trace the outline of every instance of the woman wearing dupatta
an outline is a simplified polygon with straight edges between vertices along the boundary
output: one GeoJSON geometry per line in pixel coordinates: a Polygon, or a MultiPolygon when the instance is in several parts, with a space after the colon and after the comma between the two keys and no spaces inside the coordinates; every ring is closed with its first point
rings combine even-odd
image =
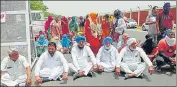
{"type": "MultiPolygon", "coordinates": [[[[65,34],[69,35],[69,31],[68,20],[64,15],[61,20],[62,31],[62,35],[61,36],[63,36],[65,34]]],[[[59,38],[61,39],[63,37],[59,38]]]]}
{"type": "Polygon", "coordinates": [[[97,54],[98,51],[100,46],[100,41],[98,37],[98,28],[97,23],[98,25],[97,21],[98,13],[94,12],[93,12],[89,14],[87,20],[86,18],[85,27],[85,34],[87,42],[90,44],[90,48],[91,48],[94,54],[97,54]]]}
{"type": "Polygon", "coordinates": [[[46,29],[44,31],[48,38],[49,39],[51,37],[50,32],[50,23],[51,23],[53,19],[51,15],[50,16],[49,14],[48,19],[45,23],[44,29],[46,29]]]}
{"type": "Polygon", "coordinates": [[[106,37],[110,35],[110,28],[109,15],[107,13],[104,17],[104,20],[103,18],[101,26],[102,28],[102,40],[106,37]]]}
{"type": "Polygon", "coordinates": [[[60,34],[62,34],[62,31],[61,22],[58,17],[55,17],[55,20],[52,21],[50,25],[51,25],[51,29],[50,27],[51,31],[50,32],[52,37],[50,38],[54,38],[58,40],[60,39],[60,34]]]}
{"type": "Polygon", "coordinates": [[[75,16],[72,16],[72,19],[69,23],[70,33],[74,34],[74,36],[77,35],[77,34],[79,27],[78,23],[75,16]]]}
{"type": "Polygon", "coordinates": [[[38,41],[36,43],[37,54],[38,58],[42,53],[44,53],[48,45],[48,40],[46,40],[44,35],[40,35],[38,41]]]}
{"type": "Polygon", "coordinates": [[[60,42],[62,46],[63,50],[62,49],[63,53],[64,53],[68,52],[71,46],[71,41],[68,37],[68,35],[64,34],[62,37],[61,41],[60,42]]]}

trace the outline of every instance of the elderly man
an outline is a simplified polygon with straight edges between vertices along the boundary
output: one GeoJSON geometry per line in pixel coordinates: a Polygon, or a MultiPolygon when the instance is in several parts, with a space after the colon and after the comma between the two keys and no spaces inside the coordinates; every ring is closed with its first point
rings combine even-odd
{"type": "Polygon", "coordinates": [[[93,72],[91,70],[93,66],[94,71],[97,68],[96,61],[95,57],[92,51],[89,46],[86,46],[85,44],[86,40],[84,36],[79,36],[77,37],[76,38],[77,45],[72,48],[71,53],[73,61],[73,64],[69,64],[70,70],[75,73],[73,76],[74,77],[73,80],[74,80],[80,77],[85,76],[91,76],[92,78],[93,72]],[[88,62],[88,58],[90,58],[92,63],[90,63],[88,62]]]}
{"type": "Polygon", "coordinates": [[[140,77],[138,76],[142,77],[143,74],[142,74],[146,67],[146,63],[149,67],[149,72],[152,73],[154,69],[153,68],[152,62],[150,60],[145,53],[142,48],[137,47],[137,43],[135,38],[131,38],[127,41],[127,45],[129,46],[124,47],[121,51],[118,57],[117,65],[116,70],[117,73],[120,73],[120,69],[121,67],[121,71],[122,71],[126,73],[125,76],[125,80],[132,77],[140,77]],[[143,62],[142,61],[142,60],[146,62],[145,63],[143,62]]]}
{"type": "Polygon", "coordinates": [[[166,64],[171,66],[171,70],[174,72],[176,72],[176,41],[175,34],[172,30],[168,29],[166,32],[166,34],[167,34],[165,38],[160,40],[158,44],[159,56],[156,61],[157,63],[157,70],[160,71],[161,71],[161,65],[162,67],[165,63],[166,64]]]}
{"type": "Polygon", "coordinates": [[[121,50],[122,49],[126,46],[127,46],[127,42],[130,37],[129,36],[127,33],[124,33],[122,37],[123,40],[118,42],[117,47],[119,54],[121,50]]]}
{"type": "Polygon", "coordinates": [[[15,48],[10,48],[8,52],[9,56],[5,57],[2,61],[1,64],[1,83],[2,85],[11,86],[30,86],[31,82],[31,71],[30,66],[25,57],[19,54],[18,50],[15,48]]]}
{"type": "Polygon", "coordinates": [[[51,41],[48,45],[48,51],[44,52],[40,57],[36,65],[35,72],[36,83],[40,84],[47,81],[58,80],[67,80],[68,74],[68,64],[62,53],[58,51],[56,51],[56,43],[52,42],[51,41]],[[62,78],[59,76],[63,75],[63,77],[62,78]]]}
{"type": "Polygon", "coordinates": [[[116,61],[118,57],[118,53],[116,48],[112,45],[111,46],[112,42],[112,38],[111,37],[107,37],[103,40],[103,44],[105,44],[100,48],[96,58],[97,60],[98,67],[98,71],[101,72],[106,71],[107,72],[111,72],[115,70],[116,61]]]}

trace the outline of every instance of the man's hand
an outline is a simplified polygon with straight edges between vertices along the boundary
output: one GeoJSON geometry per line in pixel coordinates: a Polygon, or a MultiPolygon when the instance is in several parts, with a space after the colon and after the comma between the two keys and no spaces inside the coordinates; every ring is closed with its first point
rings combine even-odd
{"type": "Polygon", "coordinates": [[[68,73],[66,71],[63,75],[62,80],[67,80],[68,78],[68,73]]]}
{"type": "Polygon", "coordinates": [[[42,81],[40,77],[38,76],[36,76],[36,81],[34,82],[38,83],[42,83],[42,81]]]}
{"type": "Polygon", "coordinates": [[[85,71],[81,70],[79,70],[79,75],[82,76],[83,76],[85,71]]]}
{"type": "Polygon", "coordinates": [[[104,71],[104,67],[102,66],[98,66],[98,70],[100,71],[104,71]]]}
{"type": "Polygon", "coordinates": [[[154,55],[148,55],[149,59],[150,58],[154,57],[154,55]]]}
{"type": "Polygon", "coordinates": [[[27,86],[30,86],[31,84],[31,78],[27,78],[26,83],[27,86]]]}
{"type": "Polygon", "coordinates": [[[116,67],[115,69],[116,75],[120,76],[120,67],[116,67]]]}
{"type": "Polygon", "coordinates": [[[150,66],[148,70],[150,74],[151,72],[151,75],[154,71],[154,70],[153,66],[150,66]]]}

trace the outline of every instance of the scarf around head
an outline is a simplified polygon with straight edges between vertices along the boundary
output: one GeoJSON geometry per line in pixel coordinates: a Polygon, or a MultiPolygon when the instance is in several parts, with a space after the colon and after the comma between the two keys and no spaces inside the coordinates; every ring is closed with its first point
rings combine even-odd
{"type": "Polygon", "coordinates": [[[36,44],[36,46],[47,46],[48,45],[48,41],[46,40],[44,35],[40,35],[38,40],[36,44]]]}

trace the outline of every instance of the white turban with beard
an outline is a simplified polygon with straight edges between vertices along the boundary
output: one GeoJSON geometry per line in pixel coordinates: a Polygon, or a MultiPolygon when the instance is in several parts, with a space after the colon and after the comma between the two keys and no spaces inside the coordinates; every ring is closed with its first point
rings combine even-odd
{"type": "Polygon", "coordinates": [[[127,42],[128,47],[129,46],[134,42],[136,42],[136,38],[130,38],[127,42]]]}

